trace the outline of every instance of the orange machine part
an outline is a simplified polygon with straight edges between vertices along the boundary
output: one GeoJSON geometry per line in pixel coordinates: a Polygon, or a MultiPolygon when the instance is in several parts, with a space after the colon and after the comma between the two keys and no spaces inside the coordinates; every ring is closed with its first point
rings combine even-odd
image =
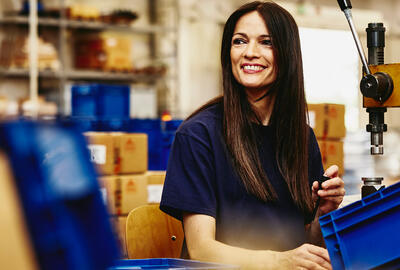
{"type": "Polygon", "coordinates": [[[381,103],[371,98],[363,97],[363,108],[390,107],[400,107],[400,63],[394,64],[372,65],[371,64],[370,69],[371,73],[373,74],[377,72],[384,72],[390,75],[393,81],[394,86],[392,95],[385,102],[381,103]]]}

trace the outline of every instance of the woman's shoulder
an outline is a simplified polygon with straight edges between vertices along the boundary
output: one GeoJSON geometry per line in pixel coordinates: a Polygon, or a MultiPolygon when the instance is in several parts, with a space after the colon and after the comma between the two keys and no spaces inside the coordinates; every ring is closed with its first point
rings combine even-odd
{"type": "Polygon", "coordinates": [[[192,135],[200,135],[205,133],[209,134],[220,130],[222,126],[222,117],[223,111],[221,103],[210,105],[210,106],[200,111],[194,115],[184,121],[177,130],[177,134],[192,135]]]}

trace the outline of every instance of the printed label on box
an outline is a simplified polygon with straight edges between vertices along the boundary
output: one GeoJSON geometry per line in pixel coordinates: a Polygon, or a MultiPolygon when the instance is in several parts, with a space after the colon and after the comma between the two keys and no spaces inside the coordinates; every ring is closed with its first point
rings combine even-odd
{"type": "Polygon", "coordinates": [[[316,116],[315,111],[310,111],[308,112],[309,118],[309,123],[310,127],[314,129],[315,127],[315,120],[316,116]]]}
{"type": "Polygon", "coordinates": [[[93,163],[102,165],[106,163],[106,146],[102,145],[96,145],[90,144],[92,145],[88,145],[88,146],[90,153],[90,159],[93,163]]]}
{"type": "Polygon", "coordinates": [[[162,195],[163,185],[149,185],[147,186],[148,194],[148,203],[160,203],[162,195]]]}

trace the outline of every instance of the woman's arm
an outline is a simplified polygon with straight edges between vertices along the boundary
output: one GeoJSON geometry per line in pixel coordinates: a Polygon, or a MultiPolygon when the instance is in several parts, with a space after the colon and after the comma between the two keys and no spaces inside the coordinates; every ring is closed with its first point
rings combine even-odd
{"type": "Polygon", "coordinates": [[[191,259],[214,262],[238,265],[243,269],[315,269],[319,270],[328,269],[332,269],[330,263],[327,250],[317,246],[305,244],[295,249],[284,252],[278,252],[267,250],[250,250],[227,245],[219,241],[215,240],[216,223],[214,218],[210,216],[198,214],[184,214],[183,219],[184,229],[188,251],[191,259]]]}

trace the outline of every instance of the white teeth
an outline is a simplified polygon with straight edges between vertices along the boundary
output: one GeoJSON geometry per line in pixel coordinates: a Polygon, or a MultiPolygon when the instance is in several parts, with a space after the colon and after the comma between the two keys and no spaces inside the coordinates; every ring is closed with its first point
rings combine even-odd
{"type": "Polygon", "coordinates": [[[246,70],[258,71],[264,69],[262,66],[254,65],[247,65],[243,66],[243,69],[246,70]]]}

